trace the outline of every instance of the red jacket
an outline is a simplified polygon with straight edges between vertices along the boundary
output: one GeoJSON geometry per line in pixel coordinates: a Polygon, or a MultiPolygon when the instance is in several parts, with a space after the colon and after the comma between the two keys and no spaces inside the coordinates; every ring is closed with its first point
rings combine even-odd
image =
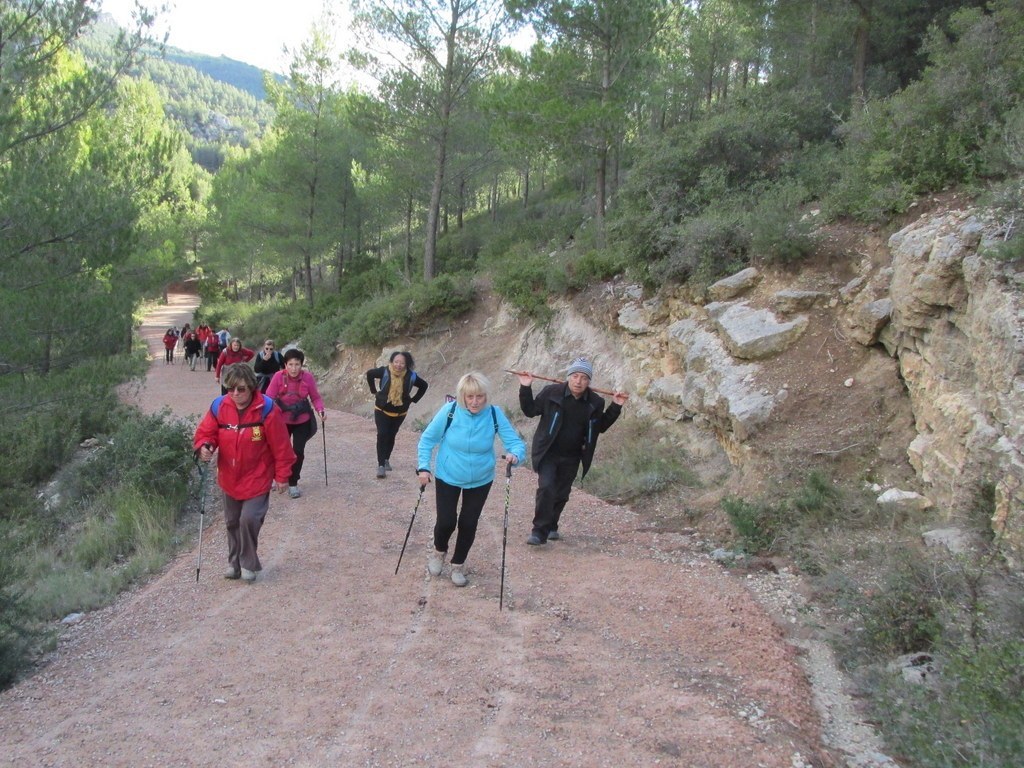
{"type": "Polygon", "coordinates": [[[170,350],[174,349],[178,341],[178,336],[170,332],[166,332],[163,338],[163,343],[166,350],[170,350]]]}
{"type": "Polygon", "coordinates": [[[227,495],[237,500],[246,500],[269,493],[273,479],[280,484],[287,483],[296,459],[280,409],[275,404],[264,420],[262,416],[264,403],[263,396],[257,393],[243,414],[239,414],[230,396],[225,396],[221,401],[218,417],[208,408],[196,431],[193,442],[194,449],[198,451],[206,443],[218,449],[218,483],[227,495]],[[241,429],[237,429],[238,424],[256,424],[241,429]]]}
{"type": "Polygon", "coordinates": [[[253,359],[255,352],[251,349],[242,347],[237,353],[229,346],[221,352],[216,362],[215,371],[215,378],[220,381],[221,371],[224,366],[241,362],[247,362],[253,359]]]}

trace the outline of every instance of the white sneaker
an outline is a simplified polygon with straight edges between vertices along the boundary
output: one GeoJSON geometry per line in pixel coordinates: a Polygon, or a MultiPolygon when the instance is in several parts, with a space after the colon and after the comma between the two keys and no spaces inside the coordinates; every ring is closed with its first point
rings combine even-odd
{"type": "Polygon", "coordinates": [[[295,499],[301,497],[301,491],[295,486],[289,486],[288,490],[288,494],[290,498],[295,499]]]}
{"type": "Polygon", "coordinates": [[[464,571],[464,564],[456,565],[453,564],[451,568],[451,579],[454,585],[458,587],[466,586],[468,581],[464,571]]]}
{"type": "Polygon", "coordinates": [[[257,576],[256,572],[243,568],[242,567],[240,575],[241,579],[246,582],[253,582],[256,580],[257,576]]]}
{"type": "Polygon", "coordinates": [[[433,577],[439,576],[443,570],[444,562],[447,553],[435,551],[428,560],[427,566],[429,574],[433,577]]]}

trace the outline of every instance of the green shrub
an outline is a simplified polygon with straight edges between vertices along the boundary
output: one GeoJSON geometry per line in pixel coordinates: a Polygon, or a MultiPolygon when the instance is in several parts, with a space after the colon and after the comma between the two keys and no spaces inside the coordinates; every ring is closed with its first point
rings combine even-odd
{"type": "Polygon", "coordinates": [[[841,495],[839,490],[829,477],[819,470],[813,470],[808,474],[803,483],[792,496],[790,505],[804,518],[820,525],[830,521],[837,516],[841,495]]]}
{"type": "Polygon", "coordinates": [[[153,496],[165,499],[174,506],[180,506],[184,500],[187,476],[191,468],[191,428],[183,421],[170,419],[166,412],[154,415],[142,414],[136,411],[126,410],[115,431],[105,440],[97,453],[78,470],[78,485],[87,496],[95,495],[112,486],[120,485],[144,489],[153,496]]]}
{"type": "Polygon", "coordinates": [[[25,589],[22,585],[22,574],[17,553],[20,546],[2,520],[0,520],[0,689],[4,688],[15,680],[17,675],[27,664],[38,635],[31,625],[25,598],[25,589]]]}
{"type": "Polygon", "coordinates": [[[960,646],[940,649],[935,655],[939,670],[935,684],[930,686],[908,685],[892,674],[882,679],[878,697],[872,700],[873,714],[881,726],[887,741],[901,754],[913,756],[909,764],[923,768],[945,768],[949,766],[1012,766],[1024,764],[1024,651],[1024,640],[1003,638],[977,648],[960,646]]]}
{"type": "Polygon", "coordinates": [[[800,184],[792,182],[779,182],[757,192],[751,211],[743,217],[744,226],[750,233],[750,252],[753,257],[769,263],[792,264],[812,253],[814,242],[811,233],[815,224],[808,218],[802,216],[802,206],[809,198],[807,191],[800,184]]]}
{"type": "Polygon", "coordinates": [[[1024,42],[1024,31],[1019,23],[1019,6],[1013,2],[994,2],[992,14],[975,7],[955,13],[950,22],[951,38],[934,28],[925,43],[931,64],[921,78],[890,98],[869,102],[841,130],[845,140],[841,175],[826,201],[829,211],[871,220],[904,210],[916,197],[951,185],[966,183],[992,170],[992,146],[1002,140],[1007,120],[1014,121],[1015,100],[1004,97],[1024,80],[1017,55],[1024,42]]]}
{"type": "Polygon", "coordinates": [[[527,317],[542,323],[546,322],[552,317],[552,311],[547,302],[549,291],[549,278],[558,268],[553,266],[553,260],[544,254],[533,251],[525,245],[516,249],[492,267],[493,277],[493,287],[496,293],[527,317]]]}
{"type": "Polygon", "coordinates": [[[896,559],[877,590],[871,590],[866,603],[863,607],[864,627],[861,644],[876,657],[886,658],[906,653],[930,650],[941,636],[943,627],[940,617],[941,608],[935,575],[926,562],[916,557],[911,551],[896,559]]]}
{"type": "Polygon", "coordinates": [[[750,243],[749,234],[744,227],[741,214],[734,210],[724,209],[686,219],[681,225],[666,230],[661,237],[667,252],[663,259],[650,265],[650,275],[657,282],[685,282],[691,279],[705,285],[734,273],[745,266],[750,243]]]}
{"type": "Polygon", "coordinates": [[[722,506],[735,532],[744,551],[750,554],[770,553],[774,550],[782,529],[784,510],[781,505],[774,505],[763,502],[751,502],[735,497],[728,497],[722,500],[722,506]]]}
{"type": "Polygon", "coordinates": [[[398,335],[427,329],[434,323],[459,317],[471,308],[474,300],[475,292],[470,275],[461,273],[453,275],[442,275],[427,283],[418,283],[396,292],[367,302],[356,309],[346,312],[340,340],[353,345],[380,345],[398,335]]]}
{"type": "Polygon", "coordinates": [[[649,419],[633,419],[625,424],[617,424],[615,428],[624,430],[611,449],[606,451],[599,462],[595,462],[586,479],[587,491],[611,503],[623,504],[644,496],[655,494],[676,486],[697,487],[700,480],[689,465],[689,458],[684,450],[671,444],[650,441],[651,427],[649,419]]]}

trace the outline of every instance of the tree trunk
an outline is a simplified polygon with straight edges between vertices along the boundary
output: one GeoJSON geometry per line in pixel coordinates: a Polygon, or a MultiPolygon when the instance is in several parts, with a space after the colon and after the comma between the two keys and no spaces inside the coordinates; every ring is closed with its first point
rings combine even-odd
{"type": "Polygon", "coordinates": [[[869,3],[853,0],[859,16],[854,38],[854,55],[851,87],[852,95],[851,109],[854,114],[862,109],[865,98],[865,80],[867,56],[871,20],[869,3]]]}
{"type": "Polygon", "coordinates": [[[441,199],[445,173],[447,145],[448,123],[450,106],[446,105],[443,117],[443,126],[438,141],[434,176],[427,215],[425,244],[424,249],[424,280],[430,282],[435,276],[435,263],[441,199]]]}
{"type": "Polygon", "coordinates": [[[411,190],[407,197],[407,201],[405,227],[405,242],[404,265],[404,271],[407,279],[411,279],[411,260],[412,238],[413,196],[411,190]]]}

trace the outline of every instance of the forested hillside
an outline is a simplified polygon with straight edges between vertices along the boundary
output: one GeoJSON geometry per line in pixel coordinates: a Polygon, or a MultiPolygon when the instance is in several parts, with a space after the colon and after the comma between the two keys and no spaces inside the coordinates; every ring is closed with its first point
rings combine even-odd
{"type": "MultiPolygon", "coordinates": [[[[188,52],[169,46],[150,43],[141,48],[139,60],[128,72],[133,77],[148,80],[156,85],[167,116],[187,134],[189,149],[194,161],[208,171],[215,172],[223,162],[229,147],[247,147],[263,135],[272,118],[272,110],[265,100],[264,78],[271,75],[254,66],[223,57],[214,57],[188,52]]],[[[108,66],[112,44],[121,30],[109,15],[101,15],[77,44],[87,60],[101,66],[108,66]]]]}
{"type": "MultiPolygon", "coordinates": [[[[94,4],[83,0],[13,0],[0,5],[0,248],[0,448],[8,460],[0,468],[0,678],[9,682],[40,647],[39,629],[75,602],[92,605],[156,567],[173,543],[172,527],[185,495],[186,444],[180,426],[120,412],[113,388],[139,368],[131,336],[139,308],[182,278],[198,279],[204,321],[254,337],[299,340],[313,362],[326,367],[340,346],[376,346],[462,318],[486,288],[521,317],[543,326],[552,318],[552,299],[571,296],[623,275],[646,297],[697,297],[703,287],[748,265],[797,271],[816,250],[826,225],[881,227],[912,210],[922,196],[956,188],[1007,222],[1004,238],[983,256],[1010,262],[1022,255],[1019,227],[1024,146],[1024,0],[703,0],[518,0],[359,2],[354,6],[353,50],[335,51],[330,28],[317,31],[296,51],[286,78],[267,81],[265,102],[177,62],[153,57],[152,17],[126,32],[99,25],[94,4]],[[84,439],[106,437],[100,459],[84,467],[74,497],[44,508],[35,490],[69,462],[84,439]],[[507,46],[524,25],[533,28],[537,42],[527,52],[507,46]],[[341,77],[346,65],[359,67],[374,89],[354,87],[341,77]]],[[[1014,764],[1024,750],[1010,727],[995,745],[988,736],[962,735],[959,758],[945,753],[920,765],[984,764],[987,749],[1014,764]]],[[[983,673],[998,676],[998,692],[978,699],[1019,702],[1020,661],[1008,645],[983,673]]],[[[945,711],[950,699],[927,699],[916,712],[945,711]]],[[[952,657],[970,647],[947,635],[952,657]]]]}

